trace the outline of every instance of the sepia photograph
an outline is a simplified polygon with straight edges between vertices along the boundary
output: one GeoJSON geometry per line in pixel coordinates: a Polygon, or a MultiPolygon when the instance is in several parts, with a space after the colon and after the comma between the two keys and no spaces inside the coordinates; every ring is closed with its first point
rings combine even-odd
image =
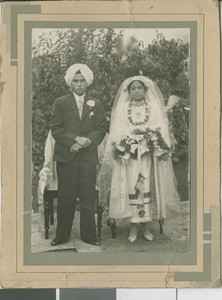
{"type": "Polygon", "coordinates": [[[38,28],[32,30],[32,211],[32,252],[42,252],[49,251],[149,253],[189,252],[190,206],[190,58],[190,28],[69,28],[49,29],[38,28]]]}
{"type": "Polygon", "coordinates": [[[145,1],[42,1],[3,4],[2,39],[2,123],[2,224],[2,254],[1,279],[3,287],[56,288],[164,288],[217,287],[221,285],[220,262],[221,249],[220,238],[220,128],[219,10],[216,1],[206,0],[180,0],[158,1],[149,0],[145,1]]]}

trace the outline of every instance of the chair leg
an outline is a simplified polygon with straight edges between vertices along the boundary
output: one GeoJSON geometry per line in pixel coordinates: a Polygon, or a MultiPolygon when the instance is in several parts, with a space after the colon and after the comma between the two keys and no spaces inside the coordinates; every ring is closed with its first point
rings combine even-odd
{"type": "Polygon", "coordinates": [[[112,237],[112,238],[116,238],[116,224],[115,219],[111,218],[110,217],[107,221],[107,225],[111,227],[112,237]]]}
{"type": "Polygon", "coordinates": [[[49,208],[50,212],[49,210],[50,216],[50,224],[53,225],[54,225],[54,200],[53,196],[50,200],[49,208]]]}
{"type": "Polygon", "coordinates": [[[101,240],[101,236],[102,222],[102,208],[98,203],[97,208],[97,227],[98,235],[98,239],[101,240]]]}
{"type": "Polygon", "coordinates": [[[50,198],[48,194],[47,195],[47,191],[45,191],[44,194],[43,198],[44,202],[44,223],[45,235],[45,239],[48,239],[49,235],[48,232],[49,234],[49,228],[50,230],[49,223],[49,206],[50,198]]]}
{"type": "Polygon", "coordinates": [[[113,220],[111,224],[112,238],[115,239],[116,237],[116,224],[115,219],[111,219],[113,220]]]}
{"type": "Polygon", "coordinates": [[[158,221],[159,223],[160,230],[160,234],[163,234],[163,228],[164,220],[162,219],[158,221]]]}

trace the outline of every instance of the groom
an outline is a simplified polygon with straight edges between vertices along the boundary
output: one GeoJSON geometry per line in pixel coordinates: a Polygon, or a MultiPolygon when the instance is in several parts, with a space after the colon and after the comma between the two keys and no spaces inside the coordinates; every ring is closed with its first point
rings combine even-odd
{"type": "Polygon", "coordinates": [[[51,245],[54,246],[67,242],[70,238],[75,211],[76,201],[77,196],[80,200],[80,236],[83,241],[90,244],[99,246],[101,242],[97,241],[94,213],[95,205],[96,164],[98,163],[98,155],[97,148],[103,139],[107,129],[107,123],[104,110],[100,101],[90,97],[87,93],[87,88],[93,81],[93,73],[86,64],[73,64],[67,71],[65,77],[66,84],[70,87],[71,94],[56,99],[53,108],[50,123],[52,135],[55,140],[54,159],[57,163],[58,183],[58,191],[57,224],[56,237],[52,240],[51,245]]]}

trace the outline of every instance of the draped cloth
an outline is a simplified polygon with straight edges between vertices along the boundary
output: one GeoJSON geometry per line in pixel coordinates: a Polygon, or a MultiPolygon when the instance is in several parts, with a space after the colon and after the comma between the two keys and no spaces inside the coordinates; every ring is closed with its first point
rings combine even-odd
{"type": "Polygon", "coordinates": [[[92,83],[94,78],[93,73],[89,67],[85,64],[74,64],[69,67],[64,78],[66,82],[66,84],[70,87],[71,87],[71,83],[75,75],[79,70],[83,76],[84,77],[86,81],[88,86],[90,86],[92,83]]]}
{"type": "MultiPolygon", "coordinates": [[[[162,95],[156,84],[148,78],[143,76],[134,76],[124,81],[119,90],[115,99],[111,115],[111,119],[110,132],[107,141],[103,160],[98,178],[99,194],[101,203],[108,211],[110,218],[120,219],[132,217],[130,208],[129,197],[129,190],[127,176],[127,164],[116,161],[113,157],[112,151],[113,143],[119,143],[122,137],[132,133],[135,128],[135,126],[129,122],[127,115],[129,96],[127,88],[130,83],[135,80],[139,80],[143,82],[147,88],[145,98],[148,103],[149,109],[149,118],[144,127],[154,130],[160,127],[162,136],[167,144],[170,146],[170,137],[168,127],[168,120],[165,112],[165,108],[162,95]]],[[[179,196],[177,190],[176,183],[172,163],[170,156],[167,161],[159,160],[157,156],[153,155],[152,159],[153,167],[153,176],[155,184],[155,197],[152,197],[152,217],[159,220],[166,218],[171,207],[174,209],[176,205],[179,205],[179,196]]],[[[139,129],[144,129],[140,127],[139,129]]]]}
{"type": "Polygon", "coordinates": [[[50,190],[57,190],[58,188],[58,183],[56,167],[56,163],[53,159],[55,141],[53,137],[52,138],[51,130],[50,130],[47,137],[46,144],[45,142],[44,157],[45,159],[43,167],[40,172],[39,174],[38,193],[38,203],[41,204],[43,203],[43,197],[44,191],[46,187],[50,190]]]}

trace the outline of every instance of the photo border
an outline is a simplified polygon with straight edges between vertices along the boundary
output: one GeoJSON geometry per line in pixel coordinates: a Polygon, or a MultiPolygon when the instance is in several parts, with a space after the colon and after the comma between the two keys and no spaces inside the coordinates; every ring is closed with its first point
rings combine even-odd
{"type": "MultiPolygon", "coordinates": [[[[216,210],[219,207],[212,206],[211,212],[203,213],[203,252],[202,271],[198,272],[178,272],[174,271],[174,281],[211,281],[212,279],[212,219],[218,219],[218,216],[216,210]]],[[[34,15],[32,14],[40,15],[42,14],[41,10],[43,3],[42,1],[41,5],[29,4],[31,5],[11,5],[11,30],[10,34],[11,40],[10,44],[11,46],[11,52],[10,58],[11,62],[11,66],[16,68],[17,80],[19,75],[18,71],[20,63],[18,59],[17,53],[18,49],[18,45],[17,41],[19,36],[17,25],[21,14],[24,19],[24,15],[34,15]]],[[[25,47],[25,72],[24,72],[26,87],[24,90],[25,94],[25,100],[30,99],[30,90],[27,89],[27,84],[30,88],[31,86],[30,82],[31,78],[30,74],[31,70],[31,64],[29,64],[31,60],[31,53],[30,49],[31,45],[31,31],[34,25],[35,25],[33,21],[24,21],[25,43],[24,41],[25,47]]],[[[25,112],[24,126],[25,130],[25,143],[24,147],[25,151],[25,182],[30,181],[30,176],[31,164],[30,162],[28,166],[26,161],[30,161],[31,145],[30,141],[27,143],[31,136],[31,120],[30,107],[29,109],[29,113],[25,112]]],[[[23,260],[24,266],[27,265],[38,266],[39,264],[35,261],[27,257],[30,255],[31,245],[30,239],[31,233],[31,213],[24,213],[24,228],[25,230],[24,235],[25,245],[24,262],[23,260]]],[[[193,211],[196,202],[192,200],[191,215],[191,225],[192,229],[191,246],[191,253],[193,250],[196,254],[195,259],[191,260],[187,265],[195,266],[197,262],[197,258],[198,254],[197,248],[193,247],[194,238],[193,231],[197,226],[197,225],[194,219],[196,214],[193,211]]],[[[30,201],[25,201],[24,206],[24,212],[30,212],[30,201]]],[[[191,110],[192,115],[191,120],[191,126],[196,123],[194,116],[194,107],[192,107],[191,110]]],[[[202,16],[203,20],[203,27],[205,26],[204,13],[192,13],[191,15],[202,16]]],[[[192,148],[193,146],[195,139],[197,139],[197,134],[194,135],[192,130],[191,141],[192,148]]],[[[194,87],[193,81],[195,80],[194,71],[191,70],[191,82],[194,87]]],[[[20,271],[17,263],[16,262],[17,268],[16,273],[30,273],[26,271],[20,271]]],[[[19,102],[18,91],[17,89],[17,96],[16,111],[18,111],[19,102]]],[[[67,265],[62,263],[63,261],[58,258],[58,265],[67,265]]],[[[194,171],[193,165],[191,169],[192,174],[191,176],[195,178],[194,174],[195,170],[194,171]]],[[[191,156],[191,161],[195,161],[193,155],[197,153],[191,149],[194,153],[191,156]]],[[[195,93],[191,87],[191,99],[195,93]],[[192,92],[194,93],[192,96],[192,92]]],[[[205,48],[205,41],[203,38],[203,52],[205,48]]],[[[203,152],[204,150],[204,129],[203,131],[203,152]]],[[[43,25],[44,21],[35,21],[35,22],[39,22],[43,25]]],[[[84,260],[89,254],[83,255],[84,260]]],[[[203,169],[204,167],[204,160],[205,158],[203,154],[203,169]]],[[[204,65],[204,60],[205,56],[203,54],[203,67],[204,65]]],[[[31,184],[28,192],[29,196],[30,194],[31,184]]],[[[121,260],[118,265],[122,265],[123,263],[121,260]]],[[[80,24],[85,24],[85,22],[77,22],[80,24]]],[[[16,207],[17,215],[18,217],[18,207],[16,207]]],[[[19,223],[16,227],[18,233],[19,223]]],[[[40,261],[43,257],[40,253],[40,261]]],[[[95,260],[94,254],[90,254],[95,260]]],[[[190,15],[188,13],[184,13],[183,15],[190,15]]],[[[189,21],[184,21],[184,23],[189,23],[189,21]]],[[[18,244],[16,253],[18,254],[18,244]]],[[[56,26],[57,28],[61,28],[61,26],[56,26]]],[[[192,27],[190,37],[193,31],[192,27]]],[[[191,61],[192,59],[192,52],[191,50],[191,61]]],[[[204,117],[203,119],[203,128],[204,126],[204,117]]],[[[191,68],[193,68],[193,64],[191,64],[191,68]]],[[[18,138],[18,130],[16,135],[18,138]]],[[[27,188],[25,192],[27,196],[27,188]]],[[[75,273],[72,269],[71,273],[75,273]]],[[[119,23],[117,28],[120,28],[119,23]]],[[[32,273],[39,273],[37,272],[29,272],[32,273]]],[[[18,164],[16,169],[18,171],[18,164]]],[[[45,271],[49,274],[51,272],[45,271]]],[[[50,21],[52,25],[53,21],[50,21]]],[[[156,24],[159,24],[158,20],[156,24]]],[[[17,82],[17,88],[18,86],[18,80],[17,82]]],[[[190,103],[193,105],[196,103],[190,103]]],[[[204,187],[204,181],[203,183],[203,189],[204,187]]],[[[78,255],[82,255],[80,252],[78,255]]],[[[101,253],[95,255],[101,255],[101,253]]],[[[17,256],[17,259],[21,258],[17,256]]],[[[87,264],[91,264],[88,261],[87,264]]],[[[171,261],[170,265],[173,265],[171,261]]],[[[40,28],[38,23],[38,28],[40,28]]],[[[205,80],[203,77],[203,82],[205,80]]],[[[58,21],[55,22],[58,24],[58,21]]],[[[117,265],[117,262],[114,263],[117,265]]],[[[92,271],[95,273],[95,270],[92,271]]],[[[141,269],[139,272],[141,273],[141,269]]],[[[204,89],[203,94],[204,96],[204,89]]],[[[204,209],[204,202],[203,206],[204,209]]],[[[197,206],[196,209],[197,212],[197,206]]]]}

